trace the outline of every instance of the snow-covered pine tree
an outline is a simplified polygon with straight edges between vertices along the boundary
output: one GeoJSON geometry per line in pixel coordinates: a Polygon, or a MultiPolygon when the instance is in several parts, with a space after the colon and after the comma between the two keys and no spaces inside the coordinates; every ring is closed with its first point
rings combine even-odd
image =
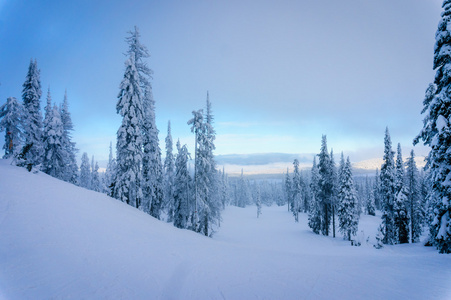
{"type": "Polygon", "coordinates": [[[99,171],[99,166],[97,160],[94,165],[94,156],[92,157],[91,172],[91,190],[98,192],[100,192],[102,189],[99,171]]]}
{"type": "Polygon", "coordinates": [[[48,90],[46,101],[46,105],[44,108],[44,112],[45,112],[44,116],[43,125],[43,129],[45,132],[45,128],[48,126],[50,118],[52,117],[53,108],[52,105],[52,101],[50,89],[49,87],[48,90]]]}
{"type": "Polygon", "coordinates": [[[374,181],[373,188],[374,200],[375,206],[377,210],[382,210],[382,200],[380,186],[381,188],[380,179],[379,170],[377,167],[374,181]]]}
{"type": "Polygon", "coordinates": [[[256,197],[255,201],[257,209],[257,217],[258,219],[261,213],[262,203],[261,199],[261,195],[260,186],[257,185],[256,190],[256,197]]]}
{"type": "Polygon", "coordinates": [[[402,157],[402,152],[400,143],[398,143],[397,152],[397,158],[395,164],[395,190],[396,196],[394,206],[394,221],[396,229],[395,231],[395,235],[398,243],[409,243],[409,215],[407,209],[407,192],[404,181],[405,177],[404,163],[402,157]]]}
{"type": "Polygon", "coordinates": [[[63,125],[59,111],[59,108],[55,105],[53,109],[46,111],[46,119],[43,137],[44,150],[45,152],[42,163],[42,169],[45,173],[50,175],[61,180],[64,176],[65,166],[65,154],[62,143],[63,129],[63,125]]]}
{"type": "Polygon", "coordinates": [[[308,224],[314,233],[319,234],[321,230],[321,204],[318,199],[319,189],[319,177],[320,177],[318,168],[316,162],[316,156],[314,156],[313,165],[311,171],[311,185],[312,199],[309,214],[308,220],[308,224]]]}
{"type": "Polygon", "coordinates": [[[414,144],[418,143],[419,139],[423,140],[424,144],[429,145],[431,149],[427,158],[427,166],[430,170],[432,179],[432,193],[431,197],[432,201],[434,218],[430,225],[430,240],[437,248],[442,253],[451,253],[451,156],[449,155],[451,143],[451,128],[450,123],[451,111],[451,107],[450,103],[451,99],[450,89],[451,85],[450,79],[451,75],[451,57],[449,49],[451,48],[451,0],[444,0],[442,6],[443,10],[436,34],[436,40],[434,50],[434,65],[433,67],[436,72],[434,83],[430,85],[426,92],[426,96],[423,102],[424,107],[422,111],[425,115],[423,128],[419,135],[414,139],[414,144]]]}
{"type": "Polygon", "coordinates": [[[338,209],[339,229],[342,233],[344,239],[350,241],[352,236],[356,234],[358,227],[359,216],[357,212],[357,199],[355,193],[354,183],[352,175],[352,170],[350,161],[348,156],[346,163],[342,160],[341,163],[344,166],[340,166],[340,171],[341,169],[339,188],[338,201],[338,209]]]}
{"type": "Polygon", "coordinates": [[[164,200],[165,206],[167,210],[168,217],[167,222],[173,222],[174,206],[174,178],[175,170],[173,150],[173,142],[171,132],[171,124],[168,120],[168,126],[167,135],[165,139],[166,145],[166,156],[164,162],[164,200]]]}
{"type": "Polygon", "coordinates": [[[109,153],[109,158],[105,173],[103,179],[103,192],[112,197],[113,197],[113,194],[116,170],[116,161],[113,157],[112,142],[110,142],[109,153]]]}
{"type": "Polygon", "coordinates": [[[22,97],[26,115],[24,127],[25,140],[25,144],[19,157],[18,165],[22,166],[26,166],[29,171],[35,166],[40,165],[42,161],[44,153],[42,133],[43,129],[42,116],[40,109],[40,99],[42,95],[40,77],[40,72],[37,66],[37,61],[31,60],[25,82],[24,81],[22,97]]]}
{"type": "Polygon", "coordinates": [[[374,189],[372,185],[370,183],[368,176],[366,176],[365,181],[365,206],[365,210],[367,215],[375,216],[376,207],[375,206],[374,189]]]}
{"type": "Polygon", "coordinates": [[[0,131],[5,130],[5,141],[3,147],[5,151],[3,158],[5,159],[16,156],[20,150],[23,140],[23,130],[24,114],[24,110],[23,106],[19,103],[15,97],[8,97],[6,103],[0,106],[0,131]]]}
{"type": "Polygon", "coordinates": [[[410,223],[411,243],[419,242],[422,231],[423,217],[423,213],[421,205],[421,196],[419,180],[419,175],[415,160],[414,150],[411,150],[411,154],[407,161],[406,177],[407,199],[407,205],[409,213],[410,219],[410,223]]]}
{"type": "Polygon", "coordinates": [[[301,205],[302,201],[301,194],[302,193],[301,188],[301,181],[299,167],[299,163],[298,159],[295,159],[293,163],[294,168],[292,184],[291,186],[292,188],[291,192],[293,200],[291,210],[295,218],[295,222],[299,222],[299,213],[301,210],[301,205]]]}
{"type": "Polygon", "coordinates": [[[122,117],[122,123],[117,132],[117,142],[116,146],[117,152],[117,174],[115,184],[114,196],[118,199],[134,207],[139,207],[143,197],[142,188],[142,147],[143,143],[142,136],[142,122],[143,118],[142,97],[138,73],[135,66],[135,60],[134,55],[132,52],[129,59],[125,63],[125,70],[124,77],[120,85],[120,90],[116,107],[118,112],[122,117]]]}
{"type": "Polygon", "coordinates": [[[76,158],[76,155],[78,151],[76,147],[76,143],[72,141],[72,132],[74,131],[74,127],[69,110],[69,106],[67,98],[67,91],[65,91],[63,103],[60,109],[61,118],[63,125],[63,129],[62,143],[65,154],[65,168],[64,175],[62,179],[68,182],[75,184],[77,183],[78,169],[76,158]]]}
{"type": "Polygon", "coordinates": [[[173,222],[175,227],[182,228],[189,228],[189,219],[193,212],[194,206],[192,202],[192,196],[191,180],[188,169],[188,160],[190,155],[188,152],[186,145],[180,148],[180,141],[178,141],[177,144],[178,153],[176,157],[175,166],[174,189],[174,211],[173,222]]]}
{"type": "Polygon", "coordinates": [[[291,177],[289,173],[289,169],[287,167],[287,172],[285,177],[284,188],[286,196],[287,202],[288,211],[290,211],[290,210],[293,205],[292,188],[292,182],[291,177]]]}
{"type": "Polygon", "coordinates": [[[333,236],[335,239],[336,227],[335,220],[337,200],[338,198],[338,173],[335,162],[334,158],[333,149],[331,149],[330,154],[330,168],[331,172],[332,194],[331,198],[332,228],[333,236]]]}
{"type": "Polygon", "coordinates": [[[91,173],[89,160],[88,153],[84,152],[81,159],[80,171],[79,180],[79,186],[83,187],[87,189],[90,189],[91,183],[91,173]]]}
{"type": "Polygon", "coordinates": [[[331,201],[333,194],[333,186],[332,173],[330,161],[330,157],[327,148],[327,140],[326,135],[322,135],[322,141],[321,150],[319,155],[318,172],[319,170],[318,193],[318,200],[320,204],[321,210],[321,234],[328,236],[330,227],[331,215],[331,201]]]}
{"type": "Polygon", "coordinates": [[[395,176],[394,153],[392,150],[390,135],[387,127],[386,129],[384,143],[385,146],[384,151],[383,163],[381,167],[380,178],[380,185],[382,208],[382,227],[384,236],[383,243],[392,245],[392,244],[396,243],[396,230],[394,222],[394,204],[396,195],[395,182],[395,176]]]}

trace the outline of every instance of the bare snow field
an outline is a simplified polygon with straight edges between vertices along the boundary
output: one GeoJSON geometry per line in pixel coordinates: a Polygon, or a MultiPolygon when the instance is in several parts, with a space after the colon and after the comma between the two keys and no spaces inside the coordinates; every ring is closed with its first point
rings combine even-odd
{"type": "Polygon", "coordinates": [[[62,182],[43,173],[33,174],[22,168],[11,166],[8,161],[0,160],[0,299],[410,299],[451,299],[451,255],[440,254],[433,248],[415,244],[387,246],[377,251],[372,245],[380,217],[362,216],[360,223],[363,243],[362,247],[353,247],[337,233],[337,238],[316,235],[307,227],[307,215],[302,214],[298,224],[285,207],[263,207],[260,218],[256,218],[256,207],[251,206],[244,209],[230,206],[224,212],[221,226],[212,239],[193,232],[178,229],[107,196],[62,182]]]}

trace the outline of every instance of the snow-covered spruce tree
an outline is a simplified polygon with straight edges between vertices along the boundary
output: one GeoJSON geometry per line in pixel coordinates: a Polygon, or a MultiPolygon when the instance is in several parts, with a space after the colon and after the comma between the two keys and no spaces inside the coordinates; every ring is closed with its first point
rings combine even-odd
{"type": "Polygon", "coordinates": [[[316,155],[313,161],[313,165],[311,171],[311,184],[312,199],[308,219],[308,224],[314,233],[319,234],[321,230],[321,204],[318,199],[319,189],[319,177],[320,177],[318,168],[316,162],[316,155]]]}
{"type": "Polygon", "coordinates": [[[257,209],[257,217],[258,219],[261,214],[262,203],[261,198],[261,193],[260,186],[257,185],[256,190],[255,202],[257,209]]]}
{"type": "Polygon", "coordinates": [[[451,126],[450,122],[451,112],[451,53],[451,0],[444,0],[442,6],[443,10],[436,34],[436,40],[434,50],[434,65],[433,67],[436,72],[434,83],[430,85],[426,92],[426,96],[423,102],[424,107],[422,111],[425,115],[423,128],[419,135],[414,139],[414,144],[418,143],[419,139],[422,139],[425,145],[429,145],[431,149],[427,159],[427,167],[430,169],[432,181],[432,188],[433,210],[434,218],[430,225],[430,242],[437,247],[440,253],[451,253],[451,156],[449,155],[451,142],[451,126]]]}
{"type": "Polygon", "coordinates": [[[46,116],[46,120],[47,120],[43,135],[44,139],[44,149],[45,153],[42,164],[42,170],[46,173],[54,177],[59,179],[63,179],[64,175],[65,167],[65,154],[62,143],[63,129],[63,125],[59,111],[59,108],[55,105],[51,111],[50,109],[46,116]]]}
{"type": "Polygon", "coordinates": [[[395,217],[394,222],[395,220],[395,233],[396,243],[400,243],[400,244],[409,242],[409,216],[407,204],[408,198],[408,192],[405,186],[402,186],[401,190],[397,193],[394,204],[395,217]]]}
{"type": "Polygon", "coordinates": [[[76,147],[76,143],[72,141],[72,132],[74,131],[74,127],[69,110],[69,106],[67,98],[67,91],[65,91],[64,97],[62,105],[60,109],[61,118],[63,125],[63,129],[62,144],[65,154],[65,169],[64,174],[62,179],[68,182],[75,184],[77,183],[78,165],[77,167],[76,155],[78,151],[76,147]]]}
{"type": "Polygon", "coordinates": [[[222,185],[221,190],[221,197],[222,209],[224,209],[226,205],[228,205],[230,201],[229,185],[227,173],[226,175],[224,165],[223,168],[221,178],[222,179],[221,182],[222,185]]]}
{"type": "Polygon", "coordinates": [[[398,243],[409,243],[409,215],[407,209],[407,192],[404,181],[405,179],[404,163],[402,157],[402,153],[401,146],[398,142],[397,153],[397,157],[395,165],[395,190],[396,196],[394,206],[394,211],[395,235],[398,243]]]}
{"type": "Polygon", "coordinates": [[[366,214],[369,215],[375,216],[376,207],[375,206],[374,189],[370,182],[368,178],[368,176],[366,176],[365,181],[365,207],[366,214]]]}
{"type": "Polygon", "coordinates": [[[335,162],[334,158],[333,149],[331,149],[330,154],[330,168],[331,172],[332,194],[331,198],[332,228],[333,236],[335,239],[336,228],[335,219],[336,211],[336,207],[338,200],[338,173],[335,162]]]}
{"type": "Polygon", "coordinates": [[[396,231],[394,220],[394,204],[396,195],[395,184],[395,176],[394,153],[392,150],[390,135],[387,127],[386,129],[384,143],[385,146],[384,151],[383,163],[381,167],[380,178],[380,188],[382,207],[382,229],[384,236],[383,243],[392,245],[397,242],[396,231]]]}
{"type": "Polygon", "coordinates": [[[338,209],[339,229],[342,234],[344,239],[350,241],[352,236],[356,234],[358,227],[359,216],[357,212],[357,199],[355,193],[354,183],[352,175],[352,170],[350,161],[348,157],[345,163],[343,159],[340,163],[344,165],[340,167],[341,171],[340,178],[338,200],[338,209]]]}
{"type": "Polygon", "coordinates": [[[24,126],[25,144],[19,157],[18,166],[26,166],[29,171],[35,166],[41,165],[44,153],[42,133],[43,129],[42,116],[40,109],[40,99],[42,95],[40,77],[40,72],[38,69],[36,59],[34,62],[31,60],[25,82],[24,81],[22,95],[23,101],[23,105],[25,109],[25,122],[24,126]]]}
{"type": "MultiPolygon", "coordinates": [[[[91,183],[91,190],[98,192],[101,192],[102,188],[101,184],[100,175],[98,170],[99,170],[98,162],[96,160],[95,164],[92,164],[91,183]]],[[[93,162],[94,160],[94,155],[93,157],[93,162]]]]}
{"type": "Polygon", "coordinates": [[[192,199],[191,194],[191,180],[188,169],[188,163],[189,155],[186,145],[180,148],[180,143],[178,140],[177,145],[178,152],[175,163],[174,192],[173,197],[174,195],[173,206],[174,204],[173,220],[174,226],[180,228],[188,228],[189,224],[189,219],[192,214],[191,210],[193,207],[191,199],[192,199]]]}
{"type": "Polygon", "coordinates": [[[125,63],[125,70],[124,77],[120,85],[120,90],[116,107],[118,112],[122,117],[122,123],[117,132],[117,142],[116,146],[117,154],[117,169],[116,180],[114,186],[114,196],[123,202],[138,208],[143,197],[142,190],[142,172],[141,168],[142,164],[142,128],[141,126],[143,118],[142,97],[138,73],[135,66],[134,54],[132,52],[130,57],[125,63]]]}
{"type": "Polygon", "coordinates": [[[299,163],[298,159],[295,159],[293,163],[294,168],[292,184],[291,186],[292,188],[291,192],[293,200],[291,210],[295,219],[295,223],[299,221],[299,213],[301,210],[301,204],[302,200],[301,195],[302,191],[301,190],[301,181],[299,167],[299,163]]]}
{"type": "Polygon", "coordinates": [[[198,232],[201,232],[208,237],[212,234],[212,224],[219,224],[220,216],[220,204],[217,198],[212,193],[217,190],[215,163],[213,159],[212,152],[214,148],[213,139],[211,136],[212,132],[211,123],[208,123],[208,104],[207,105],[207,116],[204,122],[203,110],[193,111],[193,118],[188,121],[188,125],[192,125],[191,130],[195,135],[195,164],[194,177],[196,208],[197,215],[195,219],[197,224],[194,229],[198,232]]]}
{"type": "Polygon", "coordinates": [[[322,141],[321,150],[319,155],[318,172],[319,170],[318,193],[317,200],[319,201],[321,209],[321,234],[328,236],[330,227],[331,215],[331,200],[333,196],[333,186],[332,173],[330,161],[330,157],[327,148],[327,139],[325,135],[322,135],[322,141]]]}
{"type": "Polygon", "coordinates": [[[5,159],[16,156],[19,151],[23,141],[23,130],[24,114],[24,110],[22,106],[15,97],[8,97],[6,103],[0,106],[0,131],[5,130],[5,141],[3,147],[5,151],[3,158],[5,159]]]}
{"type": "Polygon", "coordinates": [[[409,213],[410,219],[410,223],[411,243],[415,243],[418,242],[422,232],[423,215],[423,211],[421,205],[421,196],[419,180],[419,175],[415,160],[415,155],[413,150],[411,150],[411,154],[407,161],[406,177],[407,199],[407,206],[409,213]]]}
{"type": "Polygon", "coordinates": [[[167,135],[165,139],[166,145],[166,156],[164,162],[164,203],[167,210],[168,217],[167,222],[173,222],[174,206],[174,178],[175,170],[173,150],[173,142],[171,132],[171,124],[168,120],[168,126],[167,135]]]}
{"type": "Polygon", "coordinates": [[[112,142],[110,142],[109,153],[109,158],[108,162],[103,179],[103,192],[112,197],[113,197],[113,194],[116,170],[116,161],[113,157],[112,142]]]}
{"type": "Polygon", "coordinates": [[[80,171],[79,180],[79,186],[89,189],[90,189],[91,183],[91,173],[89,160],[88,155],[86,152],[84,152],[81,159],[80,171]]]}
{"type": "Polygon", "coordinates": [[[290,176],[288,168],[287,167],[287,172],[285,177],[284,188],[287,204],[288,210],[289,212],[292,206],[293,206],[292,187],[292,183],[291,176],[290,176]]]}
{"type": "Polygon", "coordinates": [[[377,210],[382,210],[382,200],[380,186],[381,188],[380,179],[379,170],[377,167],[374,180],[373,189],[374,198],[375,206],[377,210]]]}

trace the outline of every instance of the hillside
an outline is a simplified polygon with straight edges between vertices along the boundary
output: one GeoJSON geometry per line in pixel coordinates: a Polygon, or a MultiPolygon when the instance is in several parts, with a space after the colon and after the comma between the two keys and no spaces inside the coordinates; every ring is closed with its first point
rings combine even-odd
{"type": "MultiPolygon", "coordinates": [[[[8,161],[0,160],[0,299],[451,299],[451,255],[439,255],[435,249],[416,245],[388,246],[378,251],[366,243],[361,247],[353,247],[341,239],[315,235],[307,228],[307,216],[302,214],[297,224],[285,207],[263,207],[263,215],[257,220],[255,207],[239,208],[228,206],[224,212],[222,226],[212,239],[192,232],[178,229],[107,196],[65,183],[41,173],[33,174],[21,168],[10,166],[8,161]]],[[[363,216],[360,224],[370,244],[381,218],[363,216]]]]}

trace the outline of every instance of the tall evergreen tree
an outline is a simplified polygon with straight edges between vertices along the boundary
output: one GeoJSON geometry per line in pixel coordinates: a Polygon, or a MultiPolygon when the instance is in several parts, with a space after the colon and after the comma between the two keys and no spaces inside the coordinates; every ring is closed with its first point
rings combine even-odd
{"type": "Polygon", "coordinates": [[[142,97],[138,73],[135,66],[135,60],[133,52],[125,64],[125,70],[124,77],[120,85],[120,90],[116,107],[118,112],[122,117],[122,123],[117,132],[117,142],[116,146],[117,152],[117,172],[114,195],[118,199],[134,207],[139,207],[143,197],[142,188],[142,146],[143,142],[142,137],[142,122],[143,118],[142,97]]]}
{"type": "Polygon", "coordinates": [[[193,211],[191,210],[194,208],[191,202],[192,197],[190,192],[191,188],[191,180],[188,169],[188,163],[189,155],[186,145],[180,148],[180,143],[178,140],[177,145],[178,152],[175,163],[174,193],[174,213],[173,222],[175,227],[182,228],[188,228],[189,218],[193,211]]]}
{"type": "Polygon", "coordinates": [[[166,156],[164,162],[164,202],[167,209],[168,217],[168,222],[172,222],[174,211],[174,178],[175,170],[173,150],[173,142],[171,132],[171,124],[169,120],[168,125],[167,135],[165,140],[166,144],[166,156]]]}
{"type": "Polygon", "coordinates": [[[319,234],[321,230],[321,204],[318,197],[319,191],[319,183],[320,177],[318,168],[316,162],[316,155],[313,161],[313,165],[311,171],[311,183],[312,199],[309,214],[309,219],[308,224],[314,233],[319,234]]]}
{"type": "Polygon", "coordinates": [[[23,99],[23,104],[26,114],[26,119],[24,132],[25,134],[25,144],[19,162],[19,166],[26,166],[29,171],[31,171],[32,167],[41,164],[44,153],[42,133],[43,129],[42,116],[40,109],[40,99],[42,95],[40,77],[40,72],[38,69],[36,60],[30,62],[30,63],[26,79],[23,85],[23,91],[22,95],[23,99]]]}
{"type": "Polygon", "coordinates": [[[331,203],[333,195],[333,182],[330,158],[327,148],[327,139],[325,135],[322,135],[322,141],[321,150],[319,155],[319,162],[318,166],[319,176],[318,186],[319,190],[318,197],[318,201],[320,202],[321,212],[321,233],[326,236],[329,235],[330,224],[331,218],[331,203]]]}
{"type": "Polygon", "coordinates": [[[404,163],[402,157],[402,153],[401,146],[398,142],[397,153],[397,157],[395,165],[395,190],[396,196],[394,206],[395,217],[394,220],[396,231],[395,236],[397,236],[397,242],[402,243],[408,243],[409,239],[409,215],[407,209],[407,192],[404,181],[405,177],[404,163]]]}
{"type": "Polygon", "coordinates": [[[79,186],[83,187],[87,189],[90,189],[91,183],[91,173],[89,160],[88,153],[84,152],[81,159],[80,171],[79,182],[79,186]]]}
{"type": "Polygon", "coordinates": [[[301,186],[301,180],[299,168],[299,163],[298,159],[295,159],[293,163],[294,169],[292,185],[292,189],[291,191],[293,200],[291,210],[295,218],[295,222],[299,222],[299,213],[301,210],[302,195],[301,186]]]}
{"type": "Polygon", "coordinates": [[[105,193],[110,196],[113,196],[114,185],[116,173],[116,161],[113,157],[112,142],[110,142],[109,153],[109,158],[106,170],[103,178],[104,184],[103,182],[104,189],[104,193],[105,193]]]}
{"type": "Polygon", "coordinates": [[[9,97],[6,103],[0,106],[0,131],[5,130],[5,141],[3,147],[5,151],[3,158],[7,159],[14,156],[18,154],[21,145],[23,141],[23,135],[24,113],[24,109],[17,99],[13,97],[9,97]]]}
{"type": "Polygon", "coordinates": [[[287,169],[287,173],[286,173],[284,185],[287,202],[288,211],[290,211],[291,208],[293,204],[292,189],[292,183],[291,176],[290,176],[288,168],[287,169]]]}
{"type": "Polygon", "coordinates": [[[451,253],[451,156],[449,155],[451,143],[451,131],[450,127],[451,107],[449,103],[451,100],[450,87],[451,89],[451,57],[449,49],[451,48],[451,0],[444,0],[442,6],[443,10],[436,34],[436,40],[434,50],[434,65],[433,67],[436,72],[434,84],[430,85],[426,92],[426,96],[423,102],[424,107],[422,111],[425,115],[423,128],[418,137],[414,140],[414,144],[418,143],[419,139],[423,140],[424,144],[429,145],[431,149],[427,158],[427,165],[430,170],[433,179],[432,184],[433,213],[434,217],[430,225],[430,240],[438,249],[442,253],[451,253]]]}
{"type": "Polygon", "coordinates": [[[44,139],[44,149],[45,153],[43,159],[42,166],[42,170],[46,173],[56,178],[62,179],[64,178],[65,164],[65,154],[63,148],[62,142],[63,130],[63,126],[60,115],[58,107],[55,105],[52,110],[49,110],[46,116],[47,121],[45,126],[43,135],[44,139]]]}
{"type": "Polygon", "coordinates": [[[410,224],[411,242],[413,243],[418,242],[422,232],[423,214],[421,203],[421,194],[419,180],[419,175],[415,160],[415,155],[413,149],[410,156],[407,161],[406,177],[407,197],[407,204],[409,212],[410,220],[410,224]]]}
{"type": "Polygon", "coordinates": [[[380,184],[382,207],[382,228],[384,237],[382,243],[391,245],[396,243],[396,230],[394,222],[394,204],[396,195],[395,182],[395,176],[394,153],[391,147],[391,138],[387,127],[386,129],[384,143],[385,146],[384,151],[383,163],[381,167],[380,178],[380,184]]]}
{"type": "Polygon", "coordinates": [[[366,199],[365,206],[366,214],[369,215],[375,216],[375,213],[376,209],[375,204],[374,189],[371,185],[369,181],[368,176],[366,176],[365,181],[365,201],[366,199]]]}
{"type": "Polygon", "coordinates": [[[65,155],[65,170],[64,175],[62,179],[68,182],[76,184],[77,180],[78,166],[77,167],[76,155],[78,151],[76,147],[76,143],[72,141],[72,132],[74,131],[74,127],[69,109],[69,106],[67,98],[67,91],[65,91],[63,103],[60,109],[61,119],[63,125],[63,129],[62,144],[65,155]]]}
{"type": "Polygon", "coordinates": [[[331,198],[332,228],[333,236],[335,239],[336,227],[335,220],[337,200],[338,196],[338,173],[335,162],[334,158],[333,149],[331,149],[330,156],[330,169],[331,173],[332,193],[331,198]]]}
{"type": "Polygon", "coordinates": [[[352,236],[356,234],[358,228],[358,224],[359,216],[357,210],[357,199],[355,193],[354,183],[352,175],[352,170],[350,161],[348,156],[346,163],[342,160],[340,163],[344,165],[339,168],[341,169],[338,199],[339,199],[338,209],[339,229],[343,234],[343,238],[350,241],[352,236]]]}

